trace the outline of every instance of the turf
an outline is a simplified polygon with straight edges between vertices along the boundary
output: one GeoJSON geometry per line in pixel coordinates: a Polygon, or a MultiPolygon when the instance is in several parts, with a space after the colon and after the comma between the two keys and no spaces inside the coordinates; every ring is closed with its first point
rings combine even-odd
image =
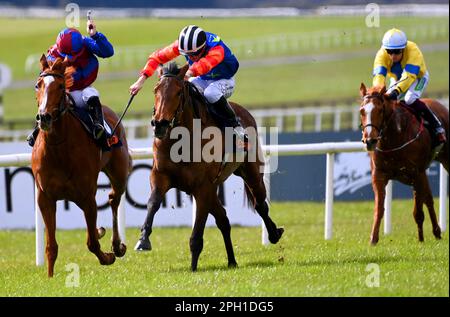
{"type": "MultiPolygon", "coordinates": [[[[352,98],[356,101],[359,97],[359,86],[362,81],[370,85],[371,81],[371,69],[372,57],[368,56],[351,60],[322,62],[318,63],[307,63],[249,68],[243,68],[236,77],[236,91],[231,99],[249,108],[265,106],[280,107],[284,104],[301,100],[305,102],[321,100],[325,102],[339,100],[343,98],[352,98]],[[264,84],[254,78],[264,78],[264,84]]],[[[5,92],[5,116],[7,120],[23,118],[33,118],[37,108],[33,89],[9,90],[5,92]]],[[[132,76],[128,79],[121,79],[96,82],[95,86],[99,91],[103,103],[112,107],[117,113],[121,113],[128,99],[128,88],[136,78],[132,76]]],[[[449,70],[448,65],[448,51],[442,52],[432,52],[427,55],[427,65],[432,76],[427,93],[440,92],[448,89],[449,70]]],[[[134,101],[127,116],[132,116],[133,112],[147,112],[149,117],[153,106],[153,88],[157,79],[151,78],[146,82],[142,91],[134,101]]]]}
{"type": "MultiPolygon", "coordinates": [[[[396,200],[393,204],[393,233],[387,237],[382,235],[379,243],[375,248],[368,245],[372,214],[373,202],[335,202],[334,225],[334,238],[328,241],[323,240],[323,203],[273,203],[271,213],[274,221],[285,228],[285,234],[277,245],[261,246],[260,228],[233,227],[231,234],[239,268],[230,270],[226,266],[226,255],[220,231],[213,227],[205,229],[205,244],[200,259],[198,272],[193,273],[189,271],[190,257],[188,243],[191,230],[187,228],[156,228],[152,235],[153,250],[148,253],[136,253],[132,248],[138,236],[138,229],[127,228],[128,253],[109,267],[101,266],[85,245],[85,234],[84,230],[58,231],[59,255],[54,279],[47,279],[45,267],[34,266],[34,233],[30,231],[0,231],[0,243],[2,247],[0,262],[0,296],[226,296],[291,296],[295,297],[310,296],[449,296],[449,247],[448,234],[444,232],[442,240],[435,240],[432,235],[428,215],[425,221],[425,243],[417,242],[417,230],[411,214],[412,201],[396,200]],[[366,282],[372,271],[366,271],[371,263],[378,264],[380,271],[379,287],[367,287],[366,282]],[[65,283],[71,281],[71,271],[64,270],[72,262],[80,267],[79,287],[68,287],[65,283]]],[[[102,241],[103,250],[109,250],[110,229],[102,241]]]]}

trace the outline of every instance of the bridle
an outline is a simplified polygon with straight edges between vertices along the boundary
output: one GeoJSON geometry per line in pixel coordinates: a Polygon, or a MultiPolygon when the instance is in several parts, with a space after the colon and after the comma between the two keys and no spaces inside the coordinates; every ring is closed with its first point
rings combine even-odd
{"type": "Polygon", "coordinates": [[[386,123],[385,120],[385,111],[386,113],[385,107],[386,109],[385,103],[383,99],[383,94],[377,93],[376,94],[370,95],[366,95],[364,96],[364,100],[376,99],[380,99],[382,102],[383,107],[382,112],[382,118],[380,126],[375,125],[371,123],[364,125],[361,123],[360,127],[363,132],[367,127],[372,127],[378,131],[378,140],[382,138],[383,134],[383,130],[387,125],[391,119],[392,115],[386,123]]]}
{"type": "MultiPolygon", "coordinates": [[[[188,88],[189,82],[182,79],[179,79],[176,75],[172,74],[163,74],[160,79],[161,80],[164,78],[174,78],[182,82],[183,86],[183,92],[180,96],[180,100],[176,110],[172,118],[169,120],[164,119],[159,121],[154,119],[151,120],[151,126],[155,127],[167,125],[169,129],[175,127],[179,124],[180,120],[180,116],[184,109],[186,102],[189,98],[189,90],[188,88]],[[188,92],[187,94],[188,96],[186,96],[186,91],[188,92]]],[[[156,104],[153,110],[153,117],[156,112],[156,104]]]]}
{"type": "MultiPolygon", "coordinates": [[[[61,98],[59,102],[58,108],[51,113],[50,115],[51,117],[51,121],[56,121],[63,115],[67,112],[68,108],[67,106],[66,108],[66,98],[67,96],[65,88],[65,84],[64,82],[61,86],[62,94],[61,98]]],[[[39,78],[43,78],[49,76],[57,77],[60,78],[64,79],[66,77],[62,74],[46,72],[45,71],[41,73],[40,72],[39,78]]],[[[41,117],[38,113],[35,120],[39,123],[41,121],[41,117]]]]}
{"type": "MultiPolygon", "coordinates": [[[[361,123],[361,128],[363,132],[367,127],[372,127],[379,131],[379,135],[376,140],[382,139],[383,133],[383,129],[387,127],[394,116],[393,112],[386,121],[385,112],[385,107],[386,109],[385,103],[383,99],[383,94],[377,93],[378,94],[368,95],[364,96],[364,100],[376,98],[381,99],[383,106],[382,115],[382,119],[380,127],[372,124],[362,125],[361,123]]],[[[375,150],[379,152],[386,153],[394,152],[400,150],[404,148],[415,141],[419,138],[424,129],[424,121],[422,118],[420,124],[418,131],[414,137],[401,145],[394,148],[388,149],[382,149],[377,146],[375,150]]]]}

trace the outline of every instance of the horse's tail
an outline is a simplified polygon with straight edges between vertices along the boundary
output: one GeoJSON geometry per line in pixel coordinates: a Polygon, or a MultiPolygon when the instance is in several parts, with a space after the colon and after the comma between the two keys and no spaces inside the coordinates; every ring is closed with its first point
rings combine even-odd
{"type": "Polygon", "coordinates": [[[246,194],[247,204],[251,209],[254,212],[256,212],[255,205],[256,207],[256,200],[249,186],[244,182],[244,186],[246,194]]]}

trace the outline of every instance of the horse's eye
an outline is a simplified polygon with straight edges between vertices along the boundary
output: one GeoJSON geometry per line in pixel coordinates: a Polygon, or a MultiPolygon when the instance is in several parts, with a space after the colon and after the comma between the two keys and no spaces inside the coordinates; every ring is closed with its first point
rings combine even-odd
{"type": "Polygon", "coordinates": [[[37,92],[39,90],[39,86],[37,82],[35,86],[35,91],[37,92]]]}

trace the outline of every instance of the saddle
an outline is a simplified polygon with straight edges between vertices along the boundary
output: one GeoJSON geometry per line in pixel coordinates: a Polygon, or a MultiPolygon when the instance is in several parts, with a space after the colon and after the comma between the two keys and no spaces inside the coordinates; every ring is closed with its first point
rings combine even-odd
{"type": "Polygon", "coordinates": [[[105,136],[98,140],[94,139],[94,123],[90,113],[89,113],[87,109],[71,106],[69,109],[69,113],[79,120],[84,128],[88,133],[91,138],[96,144],[97,146],[101,148],[103,152],[109,151],[113,148],[122,146],[122,143],[120,139],[117,139],[117,143],[109,145],[107,140],[112,137],[112,128],[109,123],[104,120],[103,124],[105,128],[105,136]]]}

